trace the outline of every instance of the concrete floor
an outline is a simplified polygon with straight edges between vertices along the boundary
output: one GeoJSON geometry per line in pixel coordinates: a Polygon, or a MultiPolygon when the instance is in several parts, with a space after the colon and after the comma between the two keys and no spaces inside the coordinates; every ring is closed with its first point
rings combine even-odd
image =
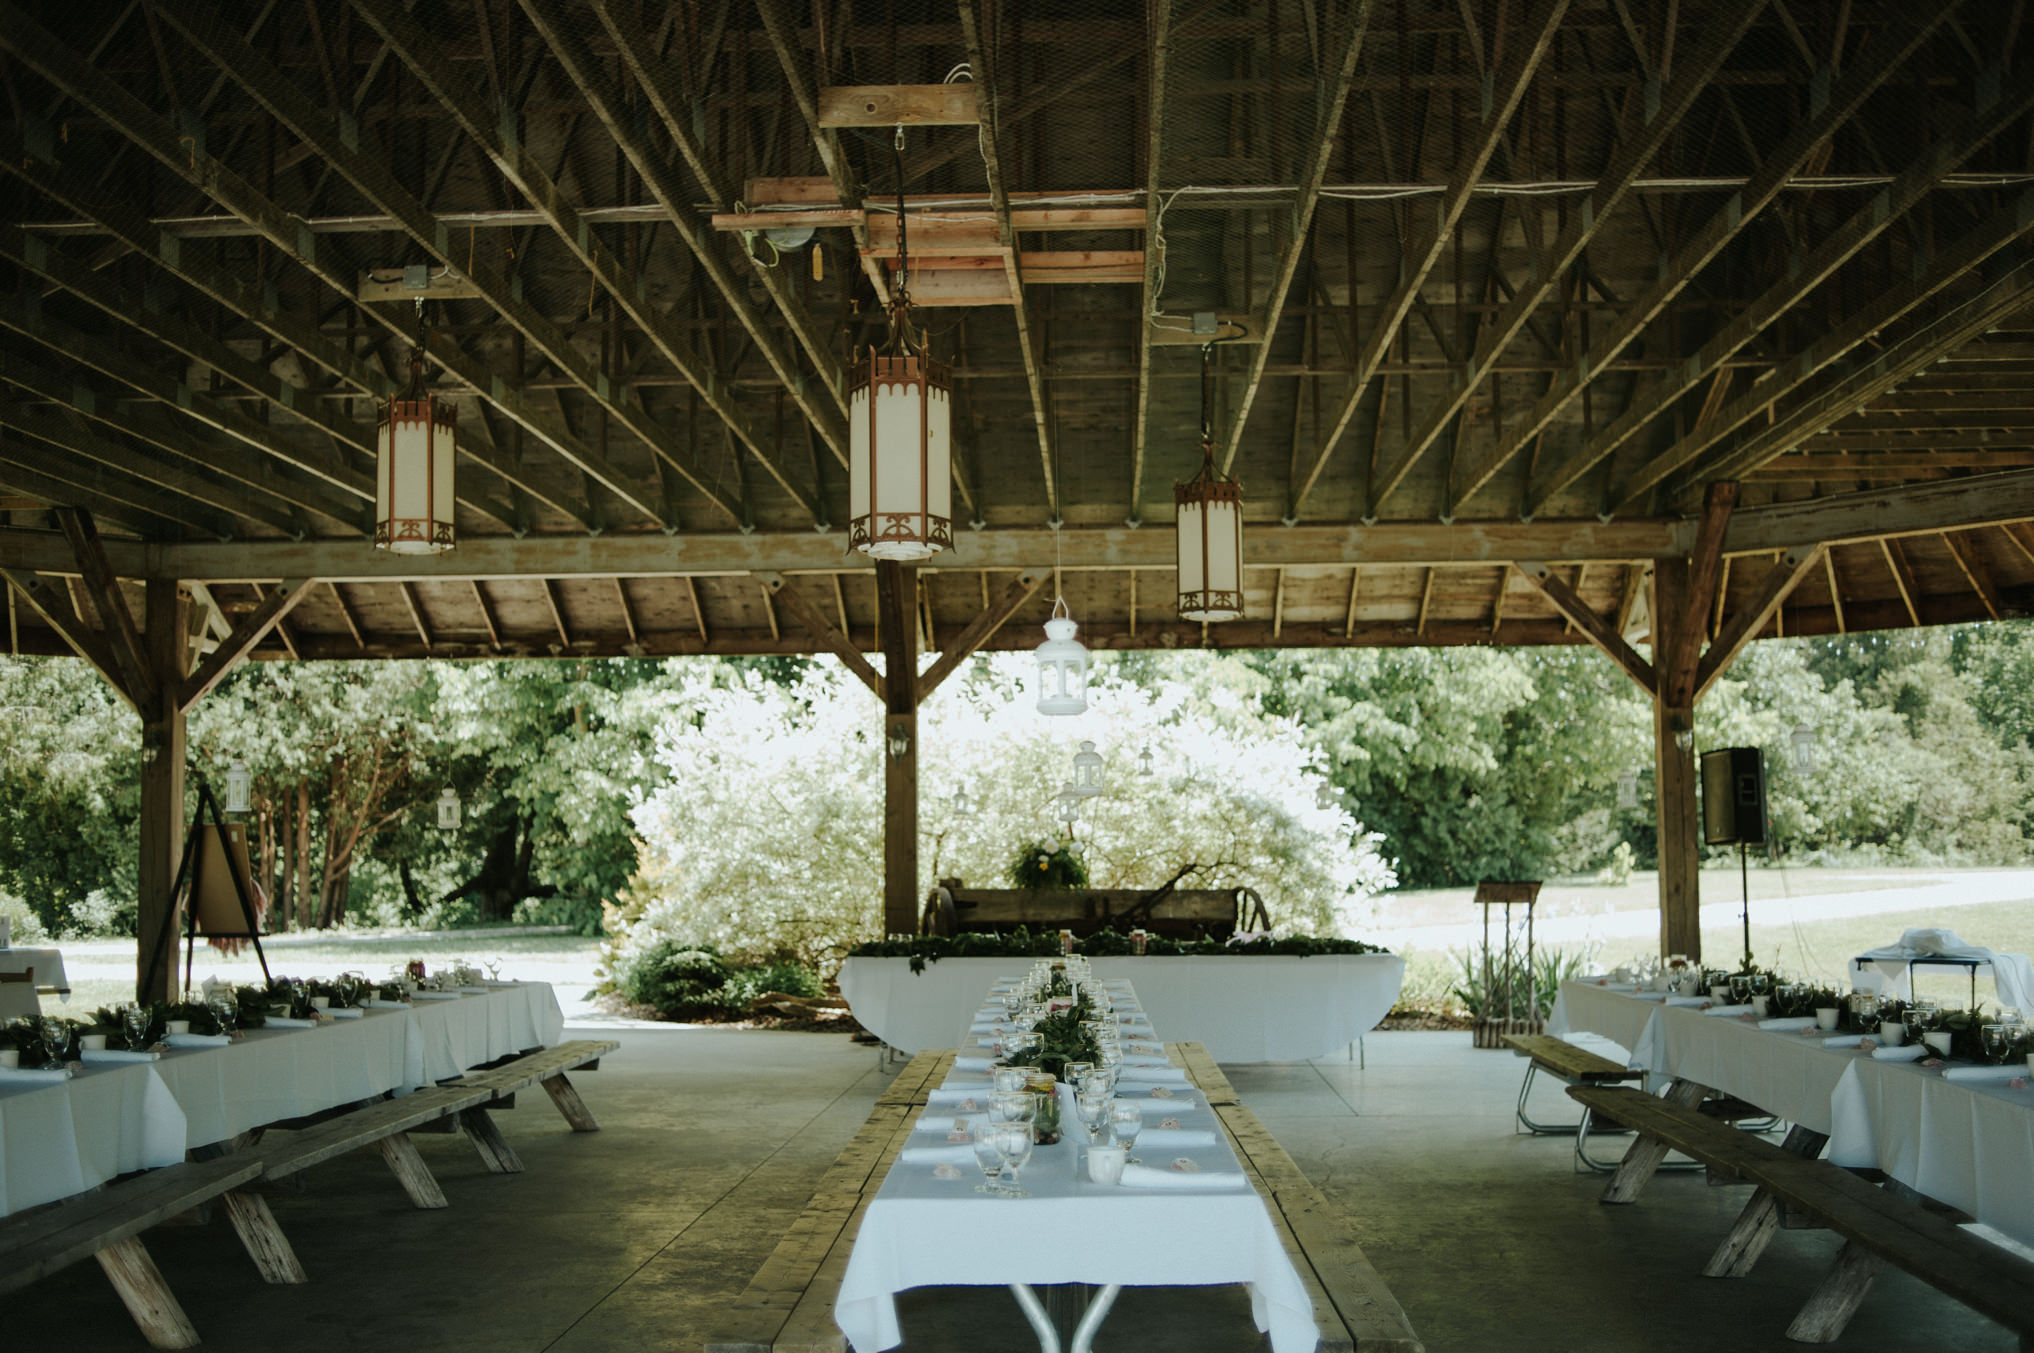
{"type": "MultiPolygon", "coordinates": [[[[209,1346],[277,1353],[413,1349],[442,1353],[603,1353],[642,1349],[696,1350],[717,1309],[744,1287],[885,1083],[871,1051],[835,1036],[675,1028],[619,1034],[624,1049],[578,1083],[605,1131],[575,1138],[541,1093],[498,1119],[529,1168],[520,1177],[489,1176],[460,1137],[418,1139],[452,1203],[446,1211],[415,1212],[374,1157],[350,1156],[315,1170],[271,1202],[313,1280],[294,1289],[260,1284],[224,1222],[151,1231],[146,1242],[209,1346]]],[[[1600,1181],[1570,1174],[1567,1140],[1513,1136],[1509,1121],[1522,1065],[1507,1054],[1471,1050],[1466,1034],[1393,1033],[1370,1038],[1368,1070],[1344,1061],[1227,1068],[1233,1083],[1309,1175],[1358,1222],[1366,1248],[1432,1353],[1617,1351],[1724,1353],[1786,1348],[1784,1328],[1836,1249],[1826,1233],[1783,1232],[1749,1280],[1704,1280],[1698,1269],[1743,1202],[1744,1188],[1708,1188],[1699,1175],[1660,1176],[1634,1208],[1600,1207],[1600,1181]]],[[[0,1300],[0,1347],[125,1351],[146,1347],[90,1262],[0,1300]]],[[[1899,1273],[1883,1274],[1839,1348],[2009,1353],[2016,1345],[2005,1332],[1899,1273]]],[[[1129,1291],[1104,1329],[1103,1351],[1257,1348],[1240,1292],[1129,1291]]],[[[907,1348],[1020,1353],[1034,1347],[1005,1293],[955,1289],[914,1294],[904,1302],[907,1348]]],[[[1534,1095],[1543,1119],[1563,1114],[1566,1103],[1553,1086],[1534,1095]]]]}

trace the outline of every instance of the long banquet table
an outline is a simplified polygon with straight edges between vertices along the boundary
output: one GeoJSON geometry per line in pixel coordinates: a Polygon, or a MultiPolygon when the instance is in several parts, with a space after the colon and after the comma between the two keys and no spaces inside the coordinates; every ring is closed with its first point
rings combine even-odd
{"type": "Polygon", "coordinates": [[[1550,1033],[1585,1031],[1605,1036],[1633,1050],[1629,1064],[1658,1075],[1690,1080],[1739,1098],[1828,1138],[1825,1157],[1845,1167],[1873,1167],[1925,1195],[1958,1208],[2024,1244],[2034,1244],[2034,1089],[1951,1079],[1918,1063],[1877,1060],[1862,1049],[1824,1046],[1835,1034],[1761,1030],[1752,1019],[1713,1015],[1693,1006],[1672,1006],[1584,982],[1564,983],[1550,1033]]]}
{"type": "MultiPolygon", "coordinates": [[[[1097,957],[1090,960],[1097,979],[1133,981],[1143,1008],[1171,1040],[1203,1043],[1216,1061],[1224,1063],[1299,1061],[1338,1053],[1375,1027],[1397,1001],[1404,975],[1404,958],[1393,954],[1181,957],[1173,956],[1097,957]]],[[[912,973],[908,958],[848,958],[839,975],[840,988],[856,1020],[890,1046],[907,1053],[951,1046],[954,1030],[963,1026],[989,982],[1012,966],[1009,958],[948,958],[926,963],[922,972],[912,973]]]]}
{"type": "Polygon", "coordinates": [[[63,1081],[0,1072],[0,1216],[85,1191],[133,1170],[164,1166],[184,1160],[186,1149],[224,1141],[250,1128],[389,1093],[402,1093],[459,1074],[470,1066],[559,1041],[563,1015],[550,984],[520,982],[446,1000],[420,1000],[406,1007],[368,1009],[359,1018],[336,1019],[312,1029],[257,1029],[227,1047],[169,1048],[154,1062],[87,1063],[63,1081]]]}
{"type": "MultiPolygon", "coordinates": [[[[975,1191],[982,1178],[969,1157],[956,1180],[935,1177],[935,1163],[906,1147],[867,1209],[835,1302],[835,1319],[857,1353],[873,1353],[902,1343],[894,1295],[921,1286],[1010,1285],[1028,1312],[1038,1309],[1028,1285],[1082,1283],[1105,1288],[1083,1326],[1090,1334],[1118,1286],[1249,1285],[1256,1326],[1269,1333],[1274,1353],[1309,1353],[1319,1338],[1308,1295],[1259,1194],[1244,1179],[1240,1186],[1151,1189],[1095,1184],[1075,1174],[1083,1130],[1069,1109],[1062,1142],[1037,1148],[1019,1180],[1029,1198],[994,1198],[975,1191]]],[[[1168,1087],[1162,1113],[1179,1118],[1178,1132],[1196,1134],[1164,1146],[1152,1140],[1151,1117],[1136,1149],[1147,1159],[1176,1155],[1191,1157],[1211,1181],[1242,1177],[1239,1163],[1207,1101],[1166,1058],[1127,1053],[1118,1097],[1148,1097],[1154,1083],[1168,1087]]],[[[1003,1013],[1000,1005],[976,1009],[986,978],[944,1042],[952,1047],[957,1029],[968,1028],[952,1074],[933,1096],[915,1136],[936,1153],[969,1098],[987,1106],[989,1056],[979,1044],[1003,1013]]],[[[1127,1011],[1126,1038],[1156,1038],[1138,1011],[1138,992],[1119,980],[1107,983],[1120,1014],[1127,1011]]]]}

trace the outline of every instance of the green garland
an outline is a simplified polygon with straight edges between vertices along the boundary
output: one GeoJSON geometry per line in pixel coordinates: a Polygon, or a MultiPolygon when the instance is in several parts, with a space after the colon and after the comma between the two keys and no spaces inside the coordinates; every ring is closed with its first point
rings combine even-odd
{"type": "MultiPolygon", "coordinates": [[[[912,972],[922,972],[927,963],[950,957],[1038,958],[1060,956],[1060,942],[1055,934],[1033,934],[1021,926],[1009,935],[969,931],[951,937],[925,936],[867,942],[850,949],[849,957],[909,958],[912,972]]],[[[1381,954],[1391,952],[1381,946],[1333,937],[1298,936],[1253,938],[1240,941],[1225,941],[1209,938],[1179,940],[1153,935],[1146,938],[1145,956],[1294,956],[1381,954]]],[[[1131,939],[1112,930],[1104,930],[1075,942],[1074,952],[1090,957],[1131,956],[1131,939]]]]}
{"type": "Polygon", "coordinates": [[[1082,1025],[1090,1012],[1090,1001],[1083,993],[1070,1009],[1040,1019],[1034,1029],[1040,1045],[1026,1053],[1008,1056],[1005,1060],[1011,1065],[1035,1067],[1061,1080],[1065,1079],[1065,1066],[1071,1062],[1095,1062],[1099,1060],[1099,1048],[1090,1032],[1082,1025]]]}

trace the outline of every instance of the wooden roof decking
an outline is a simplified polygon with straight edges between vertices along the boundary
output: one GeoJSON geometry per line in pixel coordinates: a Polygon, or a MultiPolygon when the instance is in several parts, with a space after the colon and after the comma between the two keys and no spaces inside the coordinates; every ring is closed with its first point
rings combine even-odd
{"type": "MultiPolygon", "coordinates": [[[[1064,565],[1067,598],[1093,647],[1583,642],[1513,561],[1544,561],[1613,627],[1630,628],[1648,561],[1689,551],[1707,483],[1741,480],[1717,622],[1754,597],[1779,551],[1828,543],[1762,632],[1827,633],[2027,614],[2034,599],[2033,39],[2021,5],[1639,0],[1157,0],[1151,4],[906,0],[881,14],[810,0],[636,6],[619,0],[312,0],[307,6],[162,0],[113,10],[0,0],[0,70],[10,107],[1,162],[0,563],[20,579],[79,571],[46,506],[89,507],[120,576],[187,579],[224,623],[256,609],[284,578],[321,578],[256,657],[812,652],[818,641],[757,575],[779,573],[863,650],[876,648],[872,572],[846,549],[842,365],[879,327],[897,231],[890,127],[819,126],[828,88],[933,84],[967,60],[990,127],[913,124],[903,154],[915,288],[955,385],[958,549],[918,569],[923,645],[953,639],[1021,571],[1064,565]],[[440,559],[391,559],[368,546],[373,401],[391,389],[415,325],[408,300],[358,300],[364,281],[432,270],[432,378],[460,407],[460,549],[440,559]],[[1206,629],[1173,620],[1169,486],[1199,459],[1198,311],[1219,315],[1216,452],[1246,484],[1248,619],[1206,629]],[[824,277],[803,250],[753,265],[734,217],[816,224],[824,277]]],[[[22,588],[8,587],[8,652],[70,651],[22,588]]],[[[1052,598],[1048,585],[989,644],[1029,648],[1052,598]]]]}

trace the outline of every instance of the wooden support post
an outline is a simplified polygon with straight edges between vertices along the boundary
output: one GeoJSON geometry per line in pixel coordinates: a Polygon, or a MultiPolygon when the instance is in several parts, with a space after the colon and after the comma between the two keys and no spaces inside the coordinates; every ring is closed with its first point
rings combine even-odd
{"type": "Polygon", "coordinates": [[[375,1144],[382,1158],[417,1208],[434,1209],[448,1207],[448,1201],[408,1133],[398,1132],[382,1138],[375,1144]]]}
{"type": "MultiPolygon", "coordinates": [[[[1747,1277],[1781,1225],[1783,1208],[1779,1197],[1766,1187],[1759,1186],[1731,1229],[1703,1269],[1705,1277],[1747,1277]]],[[[1818,1156],[1827,1139],[1826,1135],[1796,1124],[1790,1128],[1781,1149],[1812,1159],[1818,1156]]]]}
{"type": "Polygon", "coordinates": [[[127,1237],[96,1252],[94,1256],[150,1345],[162,1349],[178,1349],[198,1346],[200,1338],[137,1236],[127,1237]]]}
{"type": "Polygon", "coordinates": [[[185,713],[179,696],[184,682],[186,653],[181,590],[176,579],[151,579],[146,583],[143,649],[153,678],[153,689],[142,706],[142,758],[139,824],[137,999],[145,1002],[170,1000],[175,988],[176,956],[174,949],[178,919],[171,894],[184,841],[185,713]]]}
{"type": "MultiPolygon", "coordinates": [[[[1663,1162],[1670,1149],[1666,1142],[1657,1137],[1639,1133],[1599,1199],[1602,1204],[1632,1204],[1663,1162]]],[[[1707,1087],[1688,1079],[1676,1079],[1663,1096],[1668,1102],[1686,1109],[1698,1104],[1710,1093],[1707,1087]]]]}
{"type": "MultiPolygon", "coordinates": [[[[1680,682],[1661,680],[1654,694],[1657,841],[1662,953],[1700,958],[1699,875],[1700,853],[1694,739],[1694,693],[1680,682]]],[[[1690,565],[1686,560],[1666,559],[1655,563],[1653,606],[1654,668],[1668,674],[1693,666],[1683,661],[1682,646],[1694,642],[1694,632],[1685,622],[1690,599],[1690,565]]]]}
{"type": "Polygon", "coordinates": [[[915,596],[914,575],[897,562],[885,560],[876,564],[878,622],[885,661],[885,690],[884,931],[893,935],[917,931],[918,865],[918,766],[915,596]]]}
{"type": "Polygon", "coordinates": [[[587,1108],[576,1089],[563,1073],[539,1082],[575,1132],[593,1132],[599,1130],[599,1124],[587,1108]]]}
{"type": "Polygon", "coordinates": [[[1838,1339],[1868,1293],[1873,1281],[1886,1262],[1855,1240],[1849,1240],[1841,1249],[1831,1269],[1800,1310],[1787,1331],[1788,1339],[1806,1343],[1828,1343],[1838,1339]]]}
{"type": "Polygon", "coordinates": [[[235,1189],[221,1195],[229,1220],[265,1282],[290,1285],[307,1283],[308,1276],[274,1217],[265,1198],[254,1192],[235,1189]]]}
{"type": "Polygon", "coordinates": [[[461,1110],[458,1115],[460,1124],[488,1169],[495,1173],[520,1173],[525,1169],[520,1159],[500,1131],[485,1107],[475,1107],[461,1110]]]}

